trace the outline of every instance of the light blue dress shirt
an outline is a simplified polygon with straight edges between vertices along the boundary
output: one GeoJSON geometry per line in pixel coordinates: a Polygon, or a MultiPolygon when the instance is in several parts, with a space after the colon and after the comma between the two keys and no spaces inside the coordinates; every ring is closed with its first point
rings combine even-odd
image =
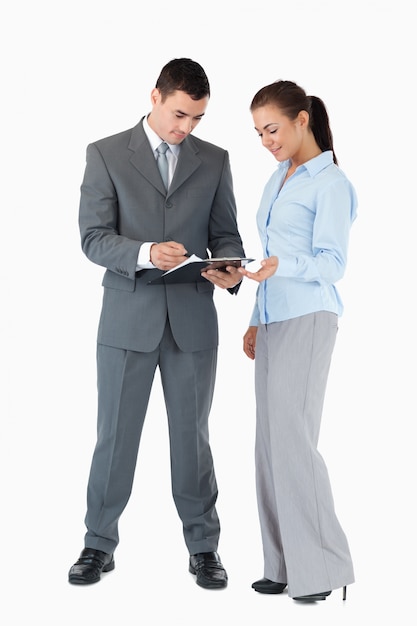
{"type": "Polygon", "coordinates": [[[280,261],[275,275],[258,285],[256,301],[250,324],[252,326],[282,321],[317,311],[329,311],[341,315],[343,311],[343,305],[335,283],[343,277],[346,266],[350,228],[356,217],[357,199],[355,190],[343,172],[334,164],[332,151],[326,151],[297,168],[293,175],[283,182],[290,165],[289,161],[282,162],[266,184],[257,215],[257,222],[264,258],[276,255],[280,261]]]}

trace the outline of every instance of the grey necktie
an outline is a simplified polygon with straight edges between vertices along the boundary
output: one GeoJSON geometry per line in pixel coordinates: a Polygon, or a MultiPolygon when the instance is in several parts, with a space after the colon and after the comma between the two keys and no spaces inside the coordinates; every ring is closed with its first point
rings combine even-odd
{"type": "Polygon", "coordinates": [[[157,151],[158,155],[157,162],[161,175],[163,181],[166,189],[168,189],[169,184],[168,169],[168,162],[166,154],[168,147],[167,143],[163,142],[158,146],[157,151]]]}

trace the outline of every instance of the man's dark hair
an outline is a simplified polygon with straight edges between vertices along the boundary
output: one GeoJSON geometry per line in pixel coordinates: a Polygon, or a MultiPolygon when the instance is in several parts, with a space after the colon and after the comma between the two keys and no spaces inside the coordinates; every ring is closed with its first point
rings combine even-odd
{"type": "Polygon", "coordinates": [[[173,59],[163,67],[155,85],[161,93],[163,102],[170,94],[176,91],[182,91],[186,93],[194,100],[200,100],[206,97],[210,97],[210,87],[208,79],[205,72],[200,64],[188,58],[173,59]]]}

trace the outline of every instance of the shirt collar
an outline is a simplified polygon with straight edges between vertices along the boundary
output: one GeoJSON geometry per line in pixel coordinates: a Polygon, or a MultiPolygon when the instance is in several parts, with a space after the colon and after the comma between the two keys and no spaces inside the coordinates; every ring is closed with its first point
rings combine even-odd
{"type": "MultiPolygon", "coordinates": [[[[333,162],[333,152],[330,150],[321,153],[317,156],[302,164],[299,168],[304,168],[309,174],[312,179],[321,171],[327,167],[333,162]]],[[[286,160],[279,165],[283,170],[287,170],[290,164],[290,160],[286,160]]]]}
{"type": "Polygon", "coordinates": [[[309,173],[312,178],[316,176],[320,172],[334,162],[333,159],[333,152],[330,150],[323,152],[317,156],[303,164],[309,173]]]}

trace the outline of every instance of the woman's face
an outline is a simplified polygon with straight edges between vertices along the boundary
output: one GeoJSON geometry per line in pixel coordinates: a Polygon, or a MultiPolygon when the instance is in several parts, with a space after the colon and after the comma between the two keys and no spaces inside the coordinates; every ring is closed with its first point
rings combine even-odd
{"type": "Polygon", "coordinates": [[[301,149],[304,136],[305,124],[305,118],[306,112],[300,112],[296,119],[292,120],[287,116],[283,114],[277,106],[268,104],[262,107],[255,109],[252,114],[256,130],[262,141],[262,143],[271,153],[277,161],[283,161],[296,158],[301,149]]]}

